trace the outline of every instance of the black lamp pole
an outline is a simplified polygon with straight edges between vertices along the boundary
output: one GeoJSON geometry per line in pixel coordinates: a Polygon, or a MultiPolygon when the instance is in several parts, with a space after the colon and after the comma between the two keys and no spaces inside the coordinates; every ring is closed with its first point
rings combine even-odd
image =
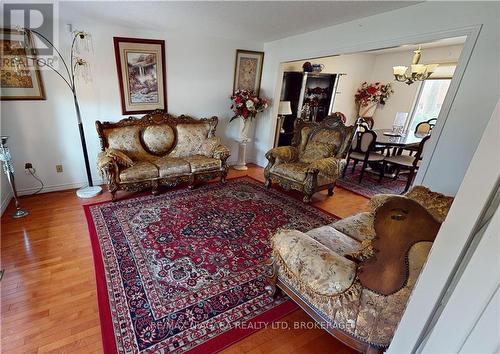
{"type": "Polygon", "coordinates": [[[46,61],[35,57],[30,59],[35,60],[39,66],[45,66],[51,69],[62,78],[72,92],[81,142],[85,164],[88,183],[88,187],[78,190],[77,195],[85,198],[95,196],[101,192],[101,187],[94,187],[93,184],[86,143],[81,114],[77,96],[75,81],[75,75],[76,67],[88,64],[82,59],[74,56],[74,52],[76,41],[79,39],[84,39],[89,35],[84,32],[80,31],[75,32],[72,40],[70,58],[70,66],[68,66],[64,58],[51,41],[38,31],[31,29],[23,29],[27,37],[27,41],[31,41],[30,34],[33,33],[54,49],[64,66],[65,71],[61,72],[49,63],[46,61]]]}

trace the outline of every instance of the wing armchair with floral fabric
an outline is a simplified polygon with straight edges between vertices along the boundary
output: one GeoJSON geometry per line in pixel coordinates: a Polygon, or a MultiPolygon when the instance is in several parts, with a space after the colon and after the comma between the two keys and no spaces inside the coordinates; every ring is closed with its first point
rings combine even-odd
{"type": "Polygon", "coordinates": [[[371,246],[381,237],[375,232],[376,212],[390,201],[405,199],[416,202],[424,208],[423,212],[439,226],[445,218],[454,199],[420,186],[416,186],[404,196],[388,195],[377,195],[370,200],[370,211],[360,213],[333,223],[303,233],[296,230],[280,230],[271,237],[272,252],[269,277],[270,283],[268,290],[273,295],[277,286],[282,289],[326,329],[333,335],[358,351],[375,352],[384,350],[390,343],[420,272],[427,258],[433,242],[417,242],[405,250],[406,254],[406,270],[402,269],[400,273],[403,279],[402,285],[389,294],[384,295],[365,287],[361,281],[358,266],[363,267],[363,262],[371,262],[382,254],[380,249],[371,246]]]}
{"type": "Polygon", "coordinates": [[[272,181],[287,189],[294,189],[304,193],[304,202],[309,202],[314,193],[321,190],[328,189],[328,195],[332,196],[336,179],[340,176],[345,164],[345,156],[349,147],[356,128],[355,126],[345,126],[338,114],[334,114],[319,123],[313,122],[301,122],[296,126],[291,146],[282,146],[274,148],[266,153],[268,164],[264,171],[266,187],[270,188],[272,181]]]}
{"type": "Polygon", "coordinates": [[[99,171],[106,181],[114,201],[117,190],[135,191],[150,188],[155,195],[160,185],[173,186],[186,181],[192,188],[197,180],[208,180],[219,176],[223,183],[228,172],[227,160],[230,155],[229,149],[220,143],[220,139],[215,136],[215,131],[218,121],[217,117],[199,120],[186,116],[175,117],[160,111],[156,111],[141,118],[127,118],[115,123],[97,121],[96,126],[101,142],[102,151],[99,155],[97,163],[99,171]]]}

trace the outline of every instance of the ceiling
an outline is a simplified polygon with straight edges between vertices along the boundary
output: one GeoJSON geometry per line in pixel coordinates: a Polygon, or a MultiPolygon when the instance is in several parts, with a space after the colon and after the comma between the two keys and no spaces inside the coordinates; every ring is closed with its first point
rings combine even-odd
{"type": "Polygon", "coordinates": [[[124,2],[102,1],[96,2],[70,1],[60,3],[60,13],[63,21],[77,21],[83,17],[91,18],[96,21],[139,29],[169,32],[175,30],[188,34],[230,38],[261,42],[266,42],[334,25],[416,4],[419,1],[166,1],[162,2],[140,1],[124,2]]]}
{"type": "Polygon", "coordinates": [[[406,51],[410,52],[419,48],[424,49],[450,46],[455,45],[462,45],[465,43],[467,36],[462,36],[460,37],[456,37],[446,38],[425,43],[407,44],[395,47],[381,49],[369,51],[367,53],[377,54],[381,54],[406,51]]]}

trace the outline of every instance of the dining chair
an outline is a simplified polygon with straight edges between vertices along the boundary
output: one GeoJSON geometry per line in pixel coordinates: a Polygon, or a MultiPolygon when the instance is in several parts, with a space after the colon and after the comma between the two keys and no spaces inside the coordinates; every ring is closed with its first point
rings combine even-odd
{"type": "Polygon", "coordinates": [[[353,173],[358,162],[362,162],[362,166],[359,178],[359,183],[361,183],[367,164],[373,162],[382,162],[385,157],[384,155],[373,151],[377,137],[377,135],[374,131],[367,129],[368,130],[359,129],[355,135],[346,159],[346,165],[343,172],[343,177],[344,177],[350,161],[352,158],[353,162],[351,173],[353,173]]]}
{"type": "Polygon", "coordinates": [[[369,128],[371,130],[373,129],[374,123],[374,119],[371,117],[359,117],[360,122],[366,124],[369,128]]]}
{"type": "Polygon", "coordinates": [[[418,123],[415,129],[414,133],[420,135],[425,135],[429,134],[432,129],[432,125],[427,121],[423,121],[423,122],[418,123]]]}
{"type": "Polygon", "coordinates": [[[418,169],[424,153],[426,144],[430,137],[430,135],[426,135],[418,145],[417,153],[413,156],[409,155],[397,155],[386,157],[382,162],[382,166],[379,177],[379,183],[383,179],[388,163],[396,167],[396,170],[394,178],[397,178],[401,169],[405,169],[409,170],[408,180],[402,193],[408,191],[410,187],[414,177],[415,173],[418,169]]]}
{"type": "MultiPolygon", "coordinates": [[[[437,120],[436,118],[433,118],[426,121],[422,122],[421,122],[415,127],[414,134],[420,136],[425,136],[430,134],[437,120]]],[[[417,152],[419,144],[414,144],[412,145],[406,146],[403,150],[409,151],[410,156],[417,152]]],[[[400,154],[402,153],[397,153],[400,154]]]]}

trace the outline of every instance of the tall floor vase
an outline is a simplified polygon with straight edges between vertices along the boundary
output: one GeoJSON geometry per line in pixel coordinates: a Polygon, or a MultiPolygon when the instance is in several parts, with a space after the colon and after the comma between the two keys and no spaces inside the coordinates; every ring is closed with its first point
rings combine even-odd
{"type": "Polygon", "coordinates": [[[251,126],[251,120],[251,118],[243,119],[243,124],[240,136],[240,138],[236,140],[238,143],[238,159],[237,164],[232,168],[243,171],[249,169],[246,165],[246,154],[247,144],[252,141],[249,137],[251,126]]]}

